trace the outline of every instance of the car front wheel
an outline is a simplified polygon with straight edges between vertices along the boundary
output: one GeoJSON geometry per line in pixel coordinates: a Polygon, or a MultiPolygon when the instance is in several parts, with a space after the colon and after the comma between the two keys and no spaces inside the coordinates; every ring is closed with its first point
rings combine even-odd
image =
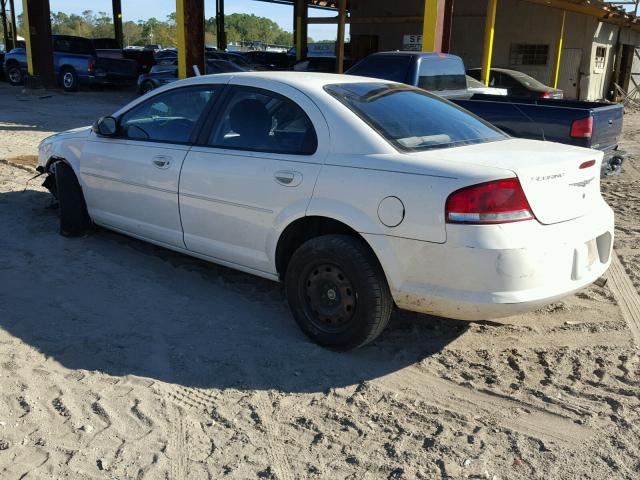
{"type": "Polygon", "coordinates": [[[82,236],[91,225],[91,221],[87,211],[86,205],[82,189],[72,168],[66,163],[59,161],[55,165],[56,194],[59,205],[60,229],[60,234],[69,237],[82,236]]]}
{"type": "Polygon", "coordinates": [[[24,81],[23,75],[21,70],[18,65],[13,65],[8,68],[7,73],[7,77],[10,84],[14,86],[22,85],[24,81]]]}
{"type": "Polygon", "coordinates": [[[374,340],[385,328],[389,321],[393,305],[393,300],[383,271],[373,253],[361,239],[345,235],[327,235],[314,238],[306,242],[295,251],[288,265],[285,278],[285,287],[289,304],[294,317],[301,329],[315,342],[325,347],[341,351],[357,348],[374,340]]]}

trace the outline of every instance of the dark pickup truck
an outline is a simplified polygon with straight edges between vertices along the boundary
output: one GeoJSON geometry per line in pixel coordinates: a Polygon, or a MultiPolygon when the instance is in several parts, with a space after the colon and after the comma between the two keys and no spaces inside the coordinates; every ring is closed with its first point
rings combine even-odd
{"type": "Polygon", "coordinates": [[[622,131],[623,106],[619,104],[548,99],[534,99],[519,97],[477,94],[466,91],[465,66],[459,57],[447,54],[411,52],[380,52],[366,57],[345,73],[383,79],[416,86],[440,95],[491,123],[514,137],[551,141],[600,150],[605,153],[601,174],[606,176],[620,171],[625,154],[618,149],[618,139],[622,131]]]}
{"type": "Polygon", "coordinates": [[[127,59],[135,61],[138,65],[138,74],[144,74],[149,72],[152,66],[156,64],[153,50],[122,49],[117,40],[112,38],[95,38],[91,40],[96,52],[98,58],[113,59],[127,59]]]}
{"type": "MultiPolygon", "coordinates": [[[[81,37],[62,35],[53,35],[53,54],[54,70],[60,84],[65,91],[76,91],[80,85],[100,84],[135,85],[138,77],[138,64],[134,60],[106,58],[98,57],[91,40],[81,37]]],[[[5,75],[11,84],[18,85],[23,84],[27,70],[27,54],[25,48],[16,48],[5,54],[4,67],[5,75]]]]}

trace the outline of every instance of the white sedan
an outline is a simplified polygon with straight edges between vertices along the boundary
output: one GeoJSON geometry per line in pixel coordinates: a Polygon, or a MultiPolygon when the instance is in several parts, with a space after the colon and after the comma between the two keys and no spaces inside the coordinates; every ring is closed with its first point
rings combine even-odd
{"type": "Polygon", "coordinates": [[[89,127],[51,136],[39,146],[39,170],[51,174],[46,183],[59,201],[61,234],[82,235],[93,223],[170,249],[284,283],[292,314],[304,332],[319,344],[338,350],[355,348],[373,340],[384,330],[394,306],[439,316],[471,320],[505,316],[531,309],[585,287],[608,270],[613,244],[613,213],[600,194],[601,152],[547,142],[514,139],[467,112],[429,93],[404,85],[360,77],[292,72],[258,72],[195,77],[157,89],[89,127]]]}

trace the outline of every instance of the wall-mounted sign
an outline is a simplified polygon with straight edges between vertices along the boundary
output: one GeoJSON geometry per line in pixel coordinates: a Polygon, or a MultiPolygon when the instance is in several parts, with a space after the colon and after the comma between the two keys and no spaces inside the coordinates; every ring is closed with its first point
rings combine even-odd
{"type": "Polygon", "coordinates": [[[422,51],[422,35],[416,35],[404,34],[403,37],[403,50],[408,51],[422,51]]]}

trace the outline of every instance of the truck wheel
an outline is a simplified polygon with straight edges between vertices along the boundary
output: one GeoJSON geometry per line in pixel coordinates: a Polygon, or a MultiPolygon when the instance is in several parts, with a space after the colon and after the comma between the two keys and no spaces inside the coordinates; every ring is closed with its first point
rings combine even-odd
{"type": "Polygon", "coordinates": [[[146,80],[141,86],[141,94],[143,95],[151,91],[155,88],[155,84],[154,86],[153,82],[146,80]]]}
{"type": "Polygon", "coordinates": [[[76,71],[70,67],[66,67],[61,70],[60,77],[60,81],[62,85],[64,90],[68,92],[74,92],[78,90],[78,77],[76,71]]]}
{"type": "Polygon", "coordinates": [[[55,166],[56,192],[59,204],[60,230],[60,234],[64,236],[71,237],[80,236],[84,234],[91,224],[90,218],[88,214],[85,201],[81,187],[72,168],[64,162],[60,161],[55,166]]]}
{"type": "Polygon", "coordinates": [[[327,235],[310,239],[295,251],[288,265],[285,278],[285,286],[287,297],[293,316],[303,332],[319,345],[340,351],[350,350],[364,345],[375,339],[385,328],[389,321],[393,305],[393,300],[383,271],[373,253],[362,240],[344,235],[327,235]]]}
{"type": "Polygon", "coordinates": [[[14,86],[22,85],[24,81],[23,75],[21,70],[19,66],[14,64],[9,66],[7,70],[7,77],[10,84],[14,86]]]}

